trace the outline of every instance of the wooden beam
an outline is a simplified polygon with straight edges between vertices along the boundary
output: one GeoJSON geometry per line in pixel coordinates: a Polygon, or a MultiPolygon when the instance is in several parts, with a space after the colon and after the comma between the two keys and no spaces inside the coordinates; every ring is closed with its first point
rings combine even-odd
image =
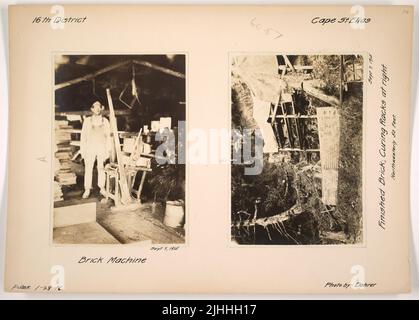
{"type": "Polygon", "coordinates": [[[279,148],[278,151],[284,151],[288,152],[292,151],[305,152],[318,152],[321,150],[319,149],[309,149],[293,148],[279,148]]]}
{"type": "Polygon", "coordinates": [[[81,77],[55,85],[53,90],[58,90],[75,84],[93,79],[102,74],[106,73],[110,71],[128,64],[132,62],[133,61],[129,60],[127,61],[121,62],[111,65],[99,70],[81,77]]]}
{"type": "MultiPolygon", "coordinates": [[[[85,110],[83,111],[73,111],[59,112],[55,112],[55,116],[60,116],[75,115],[88,116],[92,115],[92,112],[89,110],[85,110]]],[[[121,115],[129,115],[133,112],[130,110],[116,110],[114,111],[115,115],[123,116],[121,115]]],[[[103,110],[102,113],[102,115],[108,116],[110,114],[109,110],[103,110]]]]}
{"type": "MultiPolygon", "coordinates": [[[[295,64],[294,69],[298,71],[301,70],[313,70],[313,66],[308,66],[296,65],[295,64]]],[[[279,64],[278,69],[282,71],[288,68],[290,68],[286,65],[280,65],[279,64]]]]}
{"type": "Polygon", "coordinates": [[[306,119],[316,119],[317,117],[317,115],[298,115],[294,114],[296,115],[276,115],[276,118],[295,118],[299,119],[297,118],[306,119]]]}
{"type": "Polygon", "coordinates": [[[163,67],[157,65],[146,61],[138,60],[133,60],[134,63],[139,65],[148,67],[155,70],[171,75],[178,78],[185,79],[185,75],[183,73],[179,72],[163,67]]]}
{"type": "Polygon", "coordinates": [[[128,60],[126,61],[120,62],[109,66],[81,77],[77,78],[58,84],[54,85],[54,90],[58,90],[75,84],[93,79],[102,74],[106,73],[110,71],[126,65],[130,63],[134,63],[138,65],[144,66],[179,78],[185,79],[185,75],[182,73],[166,68],[157,65],[146,61],[138,60],[128,60]]]}
{"type": "MultiPolygon", "coordinates": [[[[323,93],[318,89],[312,86],[312,84],[308,81],[303,81],[303,89],[307,94],[312,96],[332,106],[337,107],[338,107],[340,102],[339,99],[335,98],[334,96],[330,96],[323,93]]],[[[289,86],[297,89],[301,89],[301,83],[302,82],[298,83],[290,81],[288,83],[289,86]]]]}

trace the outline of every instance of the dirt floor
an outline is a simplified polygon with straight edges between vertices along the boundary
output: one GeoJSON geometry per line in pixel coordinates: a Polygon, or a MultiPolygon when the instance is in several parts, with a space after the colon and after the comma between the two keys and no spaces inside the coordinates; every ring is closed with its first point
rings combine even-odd
{"type": "MultiPolygon", "coordinates": [[[[160,204],[144,203],[134,210],[126,210],[120,211],[112,210],[113,202],[109,200],[106,204],[97,199],[97,203],[96,222],[79,224],[65,227],[55,228],[53,234],[54,243],[61,244],[113,244],[117,243],[128,244],[132,244],[136,243],[141,244],[151,243],[156,244],[171,244],[184,243],[185,230],[181,227],[177,228],[172,228],[163,224],[164,212],[164,207],[160,204]]],[[[80,203],[87,200],[70,199],[65,202],[69,203],[80,203]]]]}
{"type": "Polygon", "coordinates": [[[150,241],[154,244],[165,244],[184,243],[184,228],[172,228],[163,224],[164,210],[163,206],[159,204],[146,203],[141,205],[141,207],[133,211],[112,211],[109,204],[105,204],[99,203],[98,207],[97,222],[101,225],[120,242],[124,244],[139,242],[145,242],[150,241]]]}

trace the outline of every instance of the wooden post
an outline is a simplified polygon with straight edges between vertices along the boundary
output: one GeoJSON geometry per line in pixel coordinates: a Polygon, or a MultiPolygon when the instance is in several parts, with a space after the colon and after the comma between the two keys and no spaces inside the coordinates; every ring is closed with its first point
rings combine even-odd
{"type": "Polygon", "coordinates": [[[140,183],[138,189],[137,196],[137,200],[140,201],[141,201],[141,198],[140,198],[142,191],[146,176],[147,171],[143,171],[140,183]]]}
{"type": "Polygon", "coordinates": [[[343,101],[343,67],[344,69],[343,62],[343,55],[341,55],[340,58],[340,86],[339,105],[341,108],[343,101]]]}
{"type": "MultiPolygon", "coordinates": [[[[283,102],[279,102],[281,103],[281,109],[284,116],[285,114],[284,121],[286,132],[286,133],[290,147],[293,147],[293,137],[291,136],[292,134],[289,122],[288,121],[288,116],[287,111],[283,104],[283,102]]],[[[285,135],[285,132],[284,133],[285,135]]]]}
{"type": "Polygon", "coordinates": [[[121,191],[121,200],[122,204],[126,205],[131,203],[132,198],[131,198],[124,166],[122,160],[122,155],[117,126],[117,125],[110,89],[106,89],[106,90],[109,107],[110,113],[110,122],[111,130],[113,135],[116,152],[119,172],[119,184],[121,191]]]}
{"type": "Polygon", "coordinates": [[[302,138],[303,140],[301,133],[300,127],[299,125],[298,116],[295,109],[294,98],[293,96],[292,99],[292,103],[291,101],[292,111],[295,116],[294,121],[296,129],[297,140],[299,145],[299,148],[302,148],[302,138]]]}
{"type": "Polygon", "coordinates": [[[356,70],[354,61],[352,61],[353,73],[353,80],[356,81],[357,80],[356,77],[356,70]]]}

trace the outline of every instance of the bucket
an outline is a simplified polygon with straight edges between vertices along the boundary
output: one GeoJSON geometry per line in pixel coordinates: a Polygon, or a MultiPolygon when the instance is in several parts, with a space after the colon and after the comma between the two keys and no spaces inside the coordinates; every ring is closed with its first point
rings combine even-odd
{"type": "Polygon", "coordinates": [[[182,226],[182,225],[184,218],[184,214],[183,203],[180,201],[167,201],[166,204],[165,214],[163,222],[166,225],[170,227],[175,228],[182,226]]]}

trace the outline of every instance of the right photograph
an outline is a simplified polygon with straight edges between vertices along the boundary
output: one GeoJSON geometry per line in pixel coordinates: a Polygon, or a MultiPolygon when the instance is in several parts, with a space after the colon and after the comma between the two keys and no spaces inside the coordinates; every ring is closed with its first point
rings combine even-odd
{"type": "Polygon", "coordinates": [[[363,183],[362,179],[363,149],[363,126],[364,56],[360,54],[328,55],[322,54],[300,55],[274,54],[231,54],[230,59],[231,83],[231,121],[232,131],[231,150],[232,154],[231,169],[231,242],[240,245],[347,245],[363,243],[363,183]]]}

